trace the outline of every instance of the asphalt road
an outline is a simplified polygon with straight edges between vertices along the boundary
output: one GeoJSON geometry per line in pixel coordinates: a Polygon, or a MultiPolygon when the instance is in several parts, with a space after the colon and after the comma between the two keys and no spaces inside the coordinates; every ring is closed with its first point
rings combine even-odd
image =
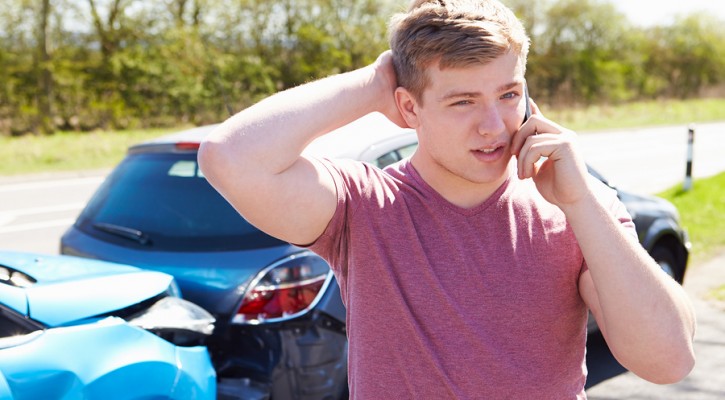
{"type": "Polygon", "coordinates": [[[73,223],[84,205],[88,201],[105,177],[105,171],[76,173],[41,175],[0,179],[0,248],[8,250],[29,251],[56,255],[59,251],[59,240],[64,231],[73,223]]]}
{"type": "MultiPolygon", "coordinates": [[[[622,189],[642,193],[657,193],[683,181],[686,170],[688,125],[664,127],[580,134],[581,148],[588,163],[608,178],[613,183],[622,189]]],[[[705,177],[714,175],[725,170],[725,122],[694,125],[693,168],[693,177],[705,177]]]]}
{"type": "MultiPolygon", "coordinates": [[[[649,383],[624,370],[612,357],[600,336],[590,336],[588,347],[589,380],[587,393],[591,399],[725,399],[725,307],[706,301],[706,294],[711,288],[725,283],[725,254],[704,265],[690,265],[685,281],[685,286],[695,305],[699,323],[695,344],[698,360],[696,368],[688,378],[676,385],[660,386],[649,383]]],[[[71,224],[103,179],[107,171],[10,177],[0,177],[0,249],[57,254],[60,236],[71,224]]],[[[610,132],[580,134],[580,145],[588,162],[621,188],[642,193],[656,193],[682,181],[685,174],[687,147],[687,126],[610,132]]],[[[710,176],[725,170],[725,123],[696,125],[693,173],[695,177],[710,176]]]]}

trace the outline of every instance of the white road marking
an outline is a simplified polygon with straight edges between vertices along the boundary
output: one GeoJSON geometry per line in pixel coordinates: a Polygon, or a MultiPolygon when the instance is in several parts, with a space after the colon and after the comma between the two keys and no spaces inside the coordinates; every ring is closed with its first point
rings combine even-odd
{"type": "MultiPolygon", "coordinates": [[[[50,206],[36,207],[12,210],[4,211],[0,212],[0,233],[7,232],[41,229],[46,224],[52,227],[58,224],[59,219],[22,224],[12,226],[10,225],[20,217],[47,214],[59,212],[80,211],[86,204],[80,202],[78,203],[71,203],[54,206],[50,206]]],[[[61,220],[66,222],[66,219],[61,220]]]]}
{"type": "Polygon", "coordinates": [[[51,206],[36,207],[4,211],[0,212],[0,220],[4,217],[11,217],[15,218],[21,216],[44,214],[58,212],[80,210],[86,205],[82,201],[77,203],[71,203],[59,205],[51,206]]]}
{"type": "Polygon", "coordinates": [[[101,176],[91,177],[65,179],[61,179],[45,181],[25,182],[0,185],[0,193],[13,192],[25,190],[33,190],[57,187],[64,187],[78,185],[99,185],[106,178],[101,176]]]}
{"type": "Polygon", "coordinates": [[[25,224],[0,227],[0,234],[14,233],[19,232],[26,231],[39,230],[58,227],[67,226],[71,226],[75,222],[76,218],[63,218],[65,219],[60,219],[30,223],[25,224]]]}

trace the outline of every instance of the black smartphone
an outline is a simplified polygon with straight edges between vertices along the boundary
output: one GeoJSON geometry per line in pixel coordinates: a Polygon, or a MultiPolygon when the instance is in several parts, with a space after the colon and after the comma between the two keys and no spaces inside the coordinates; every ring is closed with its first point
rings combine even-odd
{"type": "Polygon", "coordinates": [[[524,87],[525,105],[525,115],[522,124],[524,123],[530,118],[531,114],[531,109],[528,90],[527,85],[528,84],[524,83],[524,87]]]}

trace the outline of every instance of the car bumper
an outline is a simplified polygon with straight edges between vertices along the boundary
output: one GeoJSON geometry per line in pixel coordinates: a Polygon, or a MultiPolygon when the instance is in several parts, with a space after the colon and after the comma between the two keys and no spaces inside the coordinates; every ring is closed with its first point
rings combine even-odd
{"type": "MultiPolygon", "coordinates": [[[[203,347],[179,347],[149,332],[129,325],[120,318],[110,317],[94,323],[58,328],[51,328],[29,341],[0,350],[0,368],[6,384],[15,398],[75,398],[98,399],[127,398],[216,399],[216,378],[207,349],[203,347]]],[[[0,395],[4,391],[0,382],[0,395]]]]}
{"type": "Polygon", "coordinates": [[[267,326],[243,326],[237,325],[217,326],[217,332],[224,332],[219,336],[210,338],[208,344],[217,371],[219,400],[246,399],[282,399],[293,398],[302,400],[323,399],[340,399],[347,391],[347,339],[345,333],[326,325],[324,314],[318,313],[295,321],[267,326]]]}

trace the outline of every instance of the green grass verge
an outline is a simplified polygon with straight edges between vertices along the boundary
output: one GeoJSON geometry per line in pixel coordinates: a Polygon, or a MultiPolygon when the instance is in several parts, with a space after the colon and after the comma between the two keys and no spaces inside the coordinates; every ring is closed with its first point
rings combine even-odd
{"type": "Polygon", "coordinates": [[[678,208],[681,218],[681,223],[688,231],[692,244],[692,262],[697,263],[703,261],[712,256],[719,250],[725,248],[725,173],[721,173],[712,177],[694,180],[691,191],[683,192],[680,186],[674,187],[657,195],[672,202],[678,208]]]}
{"type": "Polygon", "coordinates": [[[651,101],[631,103],[615,106],[599,105],[582,108],[557,109],[544,106],[542,111],[546,117],[568,128],[578,132],[582,132],[606,130],[614,130],[626,128],[665,125],[674,125],[723,121],[723,109],[725,109],[725,99],[712,98],[714,99],[696,99],[684,101],[674,100],[651,101]]]}
{"type": "Polygon", "coordinates": [[[0,159],[4,160],[0,165],[0,176],[8,176],[35,173],[101,169],[110,168],[120,161],[129,145],[160,136],[173,130],[169,129],[150,129],[148,130],[133,130],[113,132],[109,131],[102,131],[86,133],[70,132],[61,132],[48,136],[0,137],[0,159]]]}
{"type": "Polygon", "coordinates": [[[712,290],[709,294],[710,297],[718,301],[725,302],[725,285],[724,285],[712,290]]]}

